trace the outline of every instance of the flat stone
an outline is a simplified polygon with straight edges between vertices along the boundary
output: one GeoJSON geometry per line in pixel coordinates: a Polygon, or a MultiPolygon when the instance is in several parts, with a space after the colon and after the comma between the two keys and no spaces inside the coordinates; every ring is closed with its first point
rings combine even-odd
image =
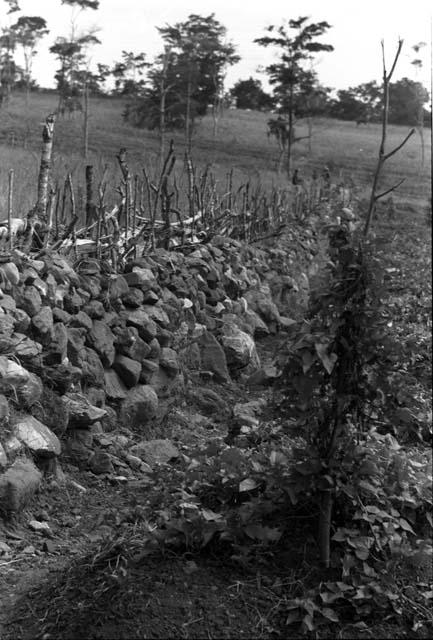
{"type": "Polygon", "coordinates": [[[164,464],[179,457],[179,451],[170,440],[164,439],[154,439],[156,440],[143,441],[133,446],[130,450],[133,455],[138,457],[143,461],[153,467],[157,464],[164,464]]]}
{"type": "Polygon", "coordinates": [[[7,513],[14,513],[18,512],[29,503],[33,496],[40,486],[42,479],[42,474],[37,468],[33,462],[25,458],[18,458],[4,474],[0,475],[0,501],[3,510],[7,513]]]}
{"type": "Polygon", "coordinates": [[[106,410],[92,405],[84,395],[77,393],[69,393],[61,397],[69,413],[68,429],[81,428],[88,428],[92,424],[102,419],[107,414],[106,410]]]}
{"type": "Polygon", "coordinates": [[[49,428],[31,415],[20,417],[19,422],[15,423],[13,430],[14,436],[22,442],[34,455],[42,457],[50,457],[60,455],[61,451],[61,445],[59,440],[55,434],[51,432],[49,428]]]}

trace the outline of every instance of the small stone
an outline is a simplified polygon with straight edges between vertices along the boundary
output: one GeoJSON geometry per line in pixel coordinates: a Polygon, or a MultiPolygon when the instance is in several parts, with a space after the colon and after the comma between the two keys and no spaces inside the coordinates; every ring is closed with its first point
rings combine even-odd
{"type": "Polygon", "coordinates": [[[31,520],[29,523],[29,528],[38,533],[40,533],[46,537],[50,537],[52,536],[52,532],[48,523],[46,522],[42,522],[35,520],[31,520]]]}
{"type": "Polygon", "coordinates": [[[113,471],[112,457],[109,453],[102,451],[96,451],[89,461],[89,468],[95,475],[99,475],[107,473],[112,473],[113,471]]]}

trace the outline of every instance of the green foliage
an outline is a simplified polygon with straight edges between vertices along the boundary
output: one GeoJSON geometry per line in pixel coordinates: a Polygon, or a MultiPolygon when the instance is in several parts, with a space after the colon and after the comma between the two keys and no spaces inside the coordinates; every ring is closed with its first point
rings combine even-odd
{"type": "Polygon", "coordinates": [[[157,59],[149,74],[150,86],[139,100],[129,104],[124,114],[125,119],[132,124],[152,129],[161,127],[161,118],[163,113],[164,127],[168,129],[187,129],[192,126],[196,118],[205,115],[210,104],[216,106],[222,97],[225,72],[227,66],[233,64],[239,60],[233,44],[225,40],[226,29],[212,14],[205,17],[192,13],[185,22],[158,28],[164,42],[165,50],[157,59]]]}
{"type": "Polygon", "coordinates": [[[262,110],[271,109],[273,105],[273,98],[264,91],[262,87],[262,83],[258,80],[251,77],[246,80],[239,80],[230,91],[230,95],[236,100],[236,108],[241,109],[245,109],[262,110]]]}

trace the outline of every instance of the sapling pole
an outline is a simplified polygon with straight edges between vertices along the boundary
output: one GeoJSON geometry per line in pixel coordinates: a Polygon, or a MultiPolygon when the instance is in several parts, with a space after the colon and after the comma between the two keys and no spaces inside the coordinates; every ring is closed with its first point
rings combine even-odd
{"type": "Polygon", "coordinates": [[[388,189],[380,193],[377,193],[378,184],[383,167],[386,161],[401,149],[415,132],[415,128],[410,131],[400,144],[391,151],[386,153],[385,148],[386,144],[389,106],[389,85],[402,49],[403,44],[403,40],[399,38],[397,49],[391,69],[388,74],[386,67],[384,41],[381,42],[382,52],[383,82],[382,115],[382,130],[381,141],[379,149],[379,155],[373,182],[370,198],[366,221],[364,229],[364,237],[368,236],[376,206],[377,201],[398,188],[403,183],[404,178],[388,189]]]}

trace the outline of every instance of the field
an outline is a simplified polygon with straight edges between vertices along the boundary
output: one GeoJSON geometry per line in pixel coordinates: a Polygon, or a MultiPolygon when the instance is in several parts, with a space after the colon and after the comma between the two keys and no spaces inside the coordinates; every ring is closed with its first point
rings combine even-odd
{"type": "MultiPolygon", "coordinates": [[[[212,117],[206,117],[197,125],[193,141],[193,161],[199,171],[210,165],[220,190],[224,193],[228,172],[233,169],[235,186],[249,181],[253,187],[260,183],[264,188],[287,185],[287,177],[276,173],[278,150],[274,140],[269,140],[266,133],[268,114],[236,110],[226,110],[219,122],[217,135],[214,139],[212,117]]],[[[0,220],[6,216],[8,173],[11,168],[15,170],[14,216],[24,216],[34,202],[39,160],[41,125],[48,114],[56,111],[57,95],[48,93],[32,95],[28,112],[25,107],[24,96],[18,94],[13,96],[9,105],[0,109],[0,220]]],[[[311,151],[306,139],[295,145],[293,168],[298,168],[305,179],[310,178],[313,170],[321,170],[325,164],[330,169],[333,182],[352,180],[367,195],[375,167],[380,137],[380,126],[375,124],[357,126],[352,122],[322,119],[314,123],[311,151]]],[[[106,197],[115,199],[119,175],[115,154],[123,147],[127,148],[130,168],[141,176],[144,165],[152,177],[157,161],[158,133],[133,128],[122,120],[124,101],[112,98],[93,98],[90,105],[89,155],[88,162],[94,165],[97,178],[102,175],[104,166],[108,164],[108,184],[112,186],[106,197]]],[[[430,199],[430,172],[431,162],[430,131],[425,131],[425,156],[423,164],[420,136],[416,132],[404,148],[386,164],[381,187],[386,189],[405,177],[404,183],[393,197],[423,207],[430,199]]],[[[81,154],[83,119],[78,113],[74,118],[59,119],[56,123],[53,180],[63,180],[67,172],[71,172],[76,188],[84,183],[84,160],[81,154]]],[[[175,172],[180,185],[186,177],[183,162],[185,140],[180,132],[173,136],[177,158],[175,172]]],[[[399,144],[409,130],[405,127],[389,126],[387,146],[388,150],[399,144]]],[[[305,135],[307,128],[300,123],[296,135],[305,135]]]]}

